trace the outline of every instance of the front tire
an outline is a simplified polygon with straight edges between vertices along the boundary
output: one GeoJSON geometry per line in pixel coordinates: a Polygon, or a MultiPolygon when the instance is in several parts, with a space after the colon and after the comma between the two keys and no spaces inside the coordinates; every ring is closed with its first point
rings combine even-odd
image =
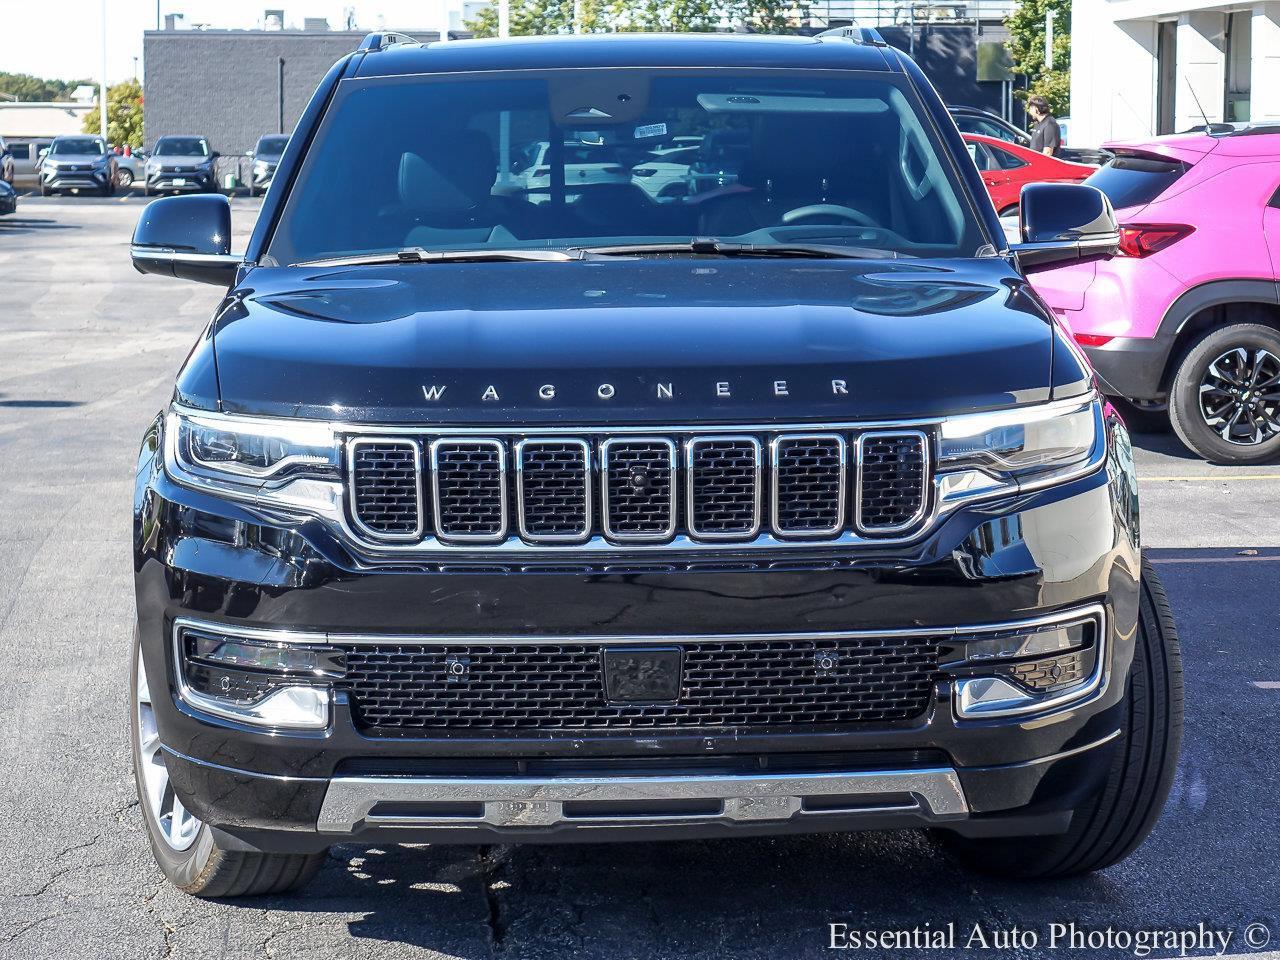
{"type": "Polygon", "coordinates": [[[1237,323],[1209,331],[1193,344],[1175,370],[1170,391],[1170,418],[1175,431],[1186,447],[1212,463],[1250,465],[1269,463],[1280,456],[1280,331],[1264,324],[1237,323]]]}
{"type": "Polygon", "coordinates": [[[1159,817],[1173,781],[1181,744],[1183,712],[1183,681],[1179,642],[1166,594],[1151,564],[1142,560],[1141,598],[1134,659],[1128,677],[1126,718],[1103,790],[1074,809],[1069,830],[1061,835],[978,840],[942,833],[942,840],[964,865],[978,872],[1013,878],[1059,878],[1083,875],[1111,866],[1128,856],[1147,838],[1159,817]]]}
{"type": "Polygon", "coordinates": [[[178,799],[168,776],[155,722],[151,691],[140,654],[140,646],[135,628],[130,685],[130,707],[133,766],[143,820],[154,857],[167,879],[184,892],[201,898],[217,898],[280,894],[301,888],[313,877],[325,860],[326,853],[292,854],[227,851],[219,848],[208,825],[200,822],[178,799]]]}
{"type": "Polygon", "coordinates": [[[116,183],[118,187],[128,189],[132,187],[134,183],[134,178],[131,171],[122,168],[117,172],[116,183]]]}

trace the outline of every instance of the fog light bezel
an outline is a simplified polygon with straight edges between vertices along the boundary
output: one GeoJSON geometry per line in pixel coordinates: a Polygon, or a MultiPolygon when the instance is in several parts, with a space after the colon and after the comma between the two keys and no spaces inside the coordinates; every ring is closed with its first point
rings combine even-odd
{"type": "MultiPolygon", "coordinates": [[[[1104,604],[1097,603],[1013,625],[1015,629],[1028,631],[1049,627],[1066,627],[1081,623],[1092,623],[1094,630],[1092,649],[1094,657],[1093,670],[1080,682],[1071,686],[1038,694],[1025,688],[999,670],[999,666],[1041,658],[1004,659],[994,658],[973,662],[957,662],[943,668],[965,671],[953,678],[953,703],[956,717],[961,720],[985,720],[1047,713],[1070,706],[1079,706],[1103,695],[1109,682],[1109,621],[1104,604]]],[[[1004,625],[1002,630],[972,631],[976,634],[1007,631],[1010,625],[1004,625]]]]}
{"type": "MultiPolygon", "coordinates": [[[[331,674],[259,671],[283,682],[256,701],[239,703],[215,697],[192,688],[187,678],[187,660],[203,666],[219,666],[186,656],[185,641],[188,631],[203,635],[220,636],[232,641],[268,642],[274,645],[327,646],[325,636],[284,630],[268,630],[204,622],[188,618],[175,618],[171,634],[171,645],[176,697],[180,703],[202,713],[269,731],[325,732],[332,723],[333,681],[338,678],[331,674]],[[281,701],[291,701],[292,715],[277,712],[281,701]]],[[[225,666],[220,668],[232,670],[239,668],[225,666]]]]}

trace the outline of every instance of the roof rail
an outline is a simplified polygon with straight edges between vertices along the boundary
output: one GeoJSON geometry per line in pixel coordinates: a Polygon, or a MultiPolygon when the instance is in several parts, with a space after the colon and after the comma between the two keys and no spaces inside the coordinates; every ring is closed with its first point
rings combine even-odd
{"type": "Polygon", "coordinates": [[[362,42],[356,52],[377,52],[395,44],[418,43],[416,39],[405,34],[390,32],[377,32],[368,34],[362,42]]]}
{"type": "Polygon", "coordinates": [[[876,29],[859,26],[855,21],[848,25],[825,30],[815,35],[815,39],[845,39],[856,43],[880,46],[888,46],[876,29]]]}

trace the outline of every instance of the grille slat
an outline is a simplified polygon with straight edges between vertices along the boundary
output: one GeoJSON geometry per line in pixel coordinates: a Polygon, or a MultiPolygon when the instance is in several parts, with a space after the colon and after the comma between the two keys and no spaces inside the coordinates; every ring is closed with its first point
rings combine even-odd
{"type": "Polygon", "coordinates": [[[671,704],[621,704],[605,700],[600,643],[531,644],[351,645],[344,649],[348,672],[343,684],[350,690],[355,720],[360,729],[639,729],[880,723],[917,718],[928,709],[937,675],[941,637],[852,637],[737,639],[683,644],[684,672],[680,699],[671,704]]]}
{"type": "Polygon", "coordinates": [[[573,439],[555,440],[521,440],[516,446],[517,486],[520,532],[525,539],[538,542],[577,541],[589,536],[591,528],[591,499],[590,450],[585,441],[573,439]]]}
{"type": "Polygon", "coordinates": [[[505,537],[507,528],[506,460],[504,446],[499,440],[477,439],[438,439],[431,444],[431,459],[436,532],[441,538],[462,542],[497,542],[505,537]]]}
{"type": "Polygon", "coordinates": [[[846,443],[840,435],[781,436],[775,440],[772,459],[774,475],[773,484],[773,527],[780,533],[797,536],[827,536],[837,534],[844,527],[847,462],[846,443]]]}
{"type": "Polygon", "coordinates": [[[926,436],[919,431],[863,434],[858,441],[858,483],[857,526],[861,532],[886,534],[897,532],[910,527],[922,517],[927,507],[928,445],[926,436]]]}
{"type": "Polygon", "coordinates": [[[852,530],[867,537],[884,538],[914,533],[929,512],[932,483],[929,435],[920,429],[857,432],[695,435],[553,436],[503,439],[480,437],[355,437],[347,440],[348,506],[352,529],[360,538],[391,543],[500,544],[513,536],[533,545],[664,544],[683,533],[685,546],[698,547],[719,541],[751,541],[766,525],[780,540],[835,538],[852,530]],[[770,455],[767,467],[761,453],[767,441],[770,455]]]}
{"type": "Polygon", "coordinates": [[[753,536],[759,530],[761,519],[761,445],[754,437],[700,437],[689,441],[686,446],[687,508],[687,526],[692,535],[708,539],[740,538],[753,536]]]}
{"type": "Polygon", "coordinates": [[[424,520],[420,481],[421,467],[421,452],[417,441],[392,439],[382,440],[353,440],[350,447],[352,509],[356,521],[375,536],[391,539],[416,539],[423,532],[424,520]]]}
{"type": "Polygon", "coordinates": [[[605,535],[620,541],[651,541],[668,539],[676,530],[676,456],[674,442],[665,438],[607,439],[601,446],[603,478],[603,522],[605,535]]]}

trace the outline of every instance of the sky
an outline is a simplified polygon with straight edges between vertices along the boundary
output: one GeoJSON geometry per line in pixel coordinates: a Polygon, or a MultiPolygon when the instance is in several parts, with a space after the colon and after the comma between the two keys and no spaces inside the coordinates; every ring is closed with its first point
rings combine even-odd
{"type": "MultiPolygon", "coordinates": [[[[102,58],[102,0],[0,0],[0,71],[26,73],[50,79],[99,79],[102,58]]],[[[284,9],[286,23],[301,27],[304,17],[325,17],[334,30],[346,26],[346,11],[351,10],[358,30],[435,28],[440,16],[441,0],[159,0],[159,14],[182,13],[188,25],[203,23],[215,28],[244,29],[260,28],[265,9],[284,9]]],[[[107,75],[109,84],[133,77],[136,69],[142,77],[143,31],[157,28],[157,0],[107,0],[107,75]]]]}

